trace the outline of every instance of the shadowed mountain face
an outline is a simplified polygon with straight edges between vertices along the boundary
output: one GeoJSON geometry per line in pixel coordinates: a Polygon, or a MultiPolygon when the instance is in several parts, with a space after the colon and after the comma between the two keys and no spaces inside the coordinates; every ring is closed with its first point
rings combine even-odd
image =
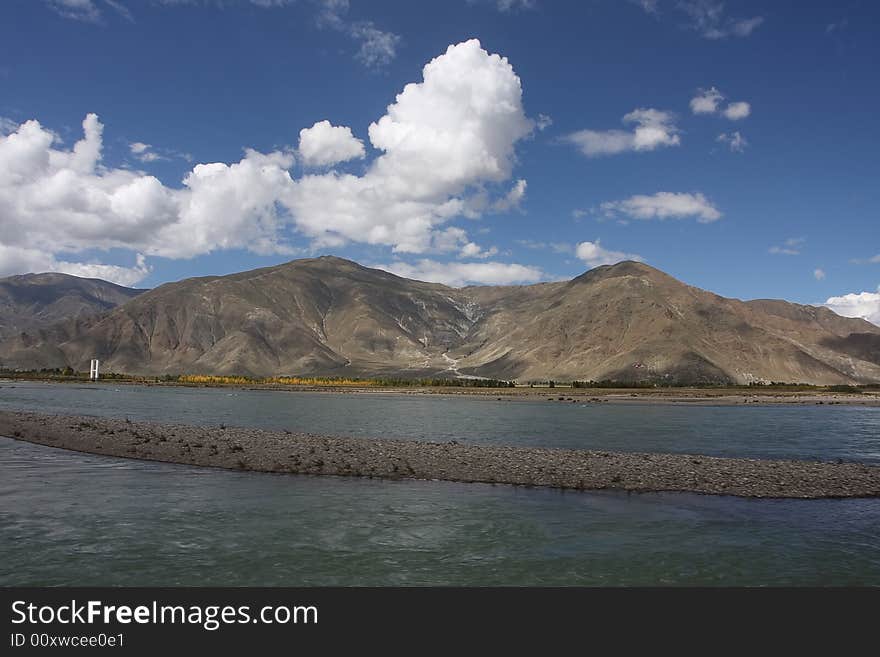
{"type": "Polygon", "coordinates": [[[322,257],[227,276],[189,279],[151,290],[100,316],[66,322],[0,342],[0,365],[20,368],[71,366],[82,370],[92,357],[100,358],[110,370],[133,373],[196,373],[270,375],[309,374],[337,375],[472,376],[525,380],[533,379],[650,381],[683,384],[764,381],[792,381],[828,384],[880,381],[880,328],[862,320],[843,318],[826,309],[768,300],[745,302],[721,297],[684,284],[642,263],[626,262],[594,269],[570,281],[526,286],[453,288],[405,279],[338,258],[322,257]]]}
{"type": "Polygon", "coordinates": [[[22,332],[45,328],[64,320],[74,320],[105,312],[129,300],[144,291],[120,286],[99,279],[86,279],[59,273],[42,273],[21,275],[0,279],[0,339],[16,335],[22,332]]]}

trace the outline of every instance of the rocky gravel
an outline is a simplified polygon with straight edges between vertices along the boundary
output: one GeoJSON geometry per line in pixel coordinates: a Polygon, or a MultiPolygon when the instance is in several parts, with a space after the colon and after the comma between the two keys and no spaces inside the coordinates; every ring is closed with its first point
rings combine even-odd
{"type": "Polygon", "coordinates": [[[125,419],[53,415],[0,410],[0,435],[34,443],[94,454],[258,472],[493,483],[581,490],[676,491],[764,498],[880,497],[880,467],[856,463],[768,460],[651,453],[625,453],[444,443],[326,436],[303,433],[220,426],[194,426],[129,421],[125,419]]]}

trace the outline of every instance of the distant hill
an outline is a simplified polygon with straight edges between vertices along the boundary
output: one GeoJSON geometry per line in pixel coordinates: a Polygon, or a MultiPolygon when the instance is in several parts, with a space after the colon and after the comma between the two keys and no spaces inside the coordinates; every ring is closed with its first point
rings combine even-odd
{"type": "Polygon", "coordinates": [[[832,384],[880,382],[880,328],[863,320],[843,318],[827,309],[772,300],[743,301],[728,299],[687,285],[643,263],[627,262],[595,268],[570,281],[523,286],[454,288],[406,279],[336,257],[321,257],[225,276],[187,279],[140,294],[105,314],[63,323],[0,341],[0,365],[19,368],[72,366],[82,371],[91,357],[99,357],[108,369],[135,374],[190,373],[269,375],[302,374],[365,376],[477,376],[521,380],[604,380],[663,382],[676,384],[781,381],[832,384]]]}
{"type": "Polygon", "coordinates": [[[63,320],[79,319],[107,311],[131,299],[146,290],[127,288],[97,279],[89,279],[58,273],[39,273],[0,278],[0,340],[20,333],[48,327],[63,320]]]}

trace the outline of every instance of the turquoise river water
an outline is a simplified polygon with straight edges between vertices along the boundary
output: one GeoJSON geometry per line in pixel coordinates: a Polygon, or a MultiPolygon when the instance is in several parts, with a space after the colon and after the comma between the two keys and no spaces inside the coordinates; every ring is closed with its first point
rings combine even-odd
{"type": "MultiPolygon", "coordinates": [[[[880,499],[831,500],[755,500],[676,493],[646,494],[565,492],[505,486],[244,473],[79,454],[0,438],[0,585],[876,585],[880,585],[880,499]]],[[[880,464],[880,408],[835,406],[704,406],[643,404],[573,404],[422,395],[309,393],[100,385],[85,386],[1,382],[0,408],[100,415],[169,422],[269,427],[329,434],[630,451],[656,451],[773,458],[839,459],[880,464]]]]}

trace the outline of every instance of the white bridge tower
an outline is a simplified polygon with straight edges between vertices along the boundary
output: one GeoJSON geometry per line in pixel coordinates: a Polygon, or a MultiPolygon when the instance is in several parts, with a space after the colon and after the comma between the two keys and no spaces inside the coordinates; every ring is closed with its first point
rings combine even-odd
{"type": "Polygon", "coordinates": [[[98,380],[99,376],[99,359],[92,359],[90,362],[90,380],[98,380]]]}

